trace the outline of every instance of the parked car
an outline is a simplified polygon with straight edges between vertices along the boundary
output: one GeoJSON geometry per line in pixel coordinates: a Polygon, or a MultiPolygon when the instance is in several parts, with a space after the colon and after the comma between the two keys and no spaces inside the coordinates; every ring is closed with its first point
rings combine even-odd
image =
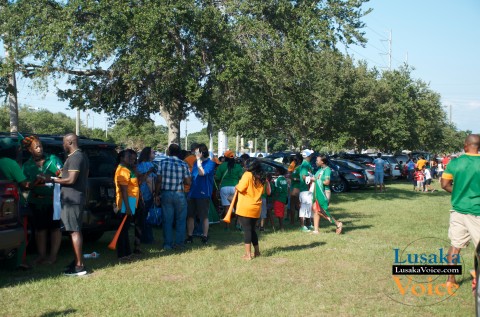
{"type": "Polygon", "coordinates": [[[360,164],[353,161],[340,159],[336,159],[333,161],[337,164],[342,166],[346,168],[350,168],[358,170],[363,170],[366,177],[366,186],[373,186],[374,184],[374,168],[365,164],[360,164]]]}
{"type": "Polygon", "coordinates": [[[388,169],[389,167],[389,172],[390,176],[394,179],[402,177],[401,176],[401,170],[397,160],[396,159],[393,155],[384,155],[383,154],[382,159],[389,163],[388,169]]]}
{"type": "Polygon", "coordinates": [[[22,225],[20,221],[19,212],[19,191],[16,183],[3,179],[3,175],[0,175],[0,259],[9,258],[13,257],[24,240],[24,233],[22,225]]]}
{"type": "Polygon", "coordinates": [[[282,152],[277,152],[269,154],[270,155],[265,156],[266,159],[268,159],[281,163],[289,164],[291,160],[295,155],[295,152],[289,151],[280,151],[282,152]]]}
{"type": "Polygon", "coordinates": [[[333,172],[334,170],[338,172],[341,181],[337,184],[332,185],[332,191],[337,192],[343,192],[348,190],[352,188],[365,188],[367,185],[367,178],[365,170],[361,168],[355,168],[351,167],[344,163],[344,160],[329,159],[329,165],[333,172]]]}
{"type": "MultiPolygon", "coordinates": [[[[102,236],[105,231],[114,230],[118,227],[119,221],[115,216],[113,209],[113,204],[115,200],[115,188],[113,180],[116,166],[116,145],[99,140],[79,137],[79,146],[89,159],[90,166],[88,180],[85,209],[83,215],[82,231],[84,235],[85,240],[92,241],[98,240],[102,236]]],[[[63,136],[51,135],[38,135],[42,143],[45,153],[57,155],[64,162],[66,158],[63,146],[63,136]]],[[[21,155],[20,160],[24,162],[31,156],[26,149],[21,155]]],[[[9,134],[3,133],[0,137],[11,137],[9,134]]],[[[12,137],[16,142],[17,137],[12,137]]],[[[30,135],[25,132],[24,136],[30,135]]]]}

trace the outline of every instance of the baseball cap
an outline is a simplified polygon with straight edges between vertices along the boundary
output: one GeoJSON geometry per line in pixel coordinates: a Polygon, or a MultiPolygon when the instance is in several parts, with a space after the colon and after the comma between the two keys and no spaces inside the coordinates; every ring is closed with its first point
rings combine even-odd
{"type": "Polygon", "coordinates": [[[234,156],[235,156],[233,152],[229,150],[228,150],[224,152],[224,157],[229,158],[234,158],[234,156]]]}
{"type": "Polygon", "coordinates": [[[313,151],[309,149],[306,149],[301,152],[303,158],[306,158],[310,156],[314,153],[313,151]]]}

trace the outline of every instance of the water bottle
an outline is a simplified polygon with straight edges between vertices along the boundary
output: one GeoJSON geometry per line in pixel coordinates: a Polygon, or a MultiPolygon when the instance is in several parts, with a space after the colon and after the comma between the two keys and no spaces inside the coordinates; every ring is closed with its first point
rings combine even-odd
{"type": "Polygon", "coordinates": [[[84,258],[87,259],[94,258],[98,258],[100,255],[100,253],[98,253],[94,251],[95,252],[84,254],[84,258]]]}

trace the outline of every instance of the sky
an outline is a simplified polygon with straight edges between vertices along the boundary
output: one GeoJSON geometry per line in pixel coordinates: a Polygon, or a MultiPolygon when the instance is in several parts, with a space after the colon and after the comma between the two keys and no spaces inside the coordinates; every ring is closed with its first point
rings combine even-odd
{"type": "MultiPolygon", "coordinates": [[[[458,129],[480,133],[480,63],[479,59],[480,45],[480,0],[372,0],[364,5],[365,9],[372,7],[373,11],[362,19],[366,25],[364,31],[368,42],[364,48],[360,46],[352,46],[346,51],[357,60],[366,60],[370,67],[389,69],[389,40],[391,31],[391,66],[393,70],[406,62],[414,68],[412,77],[429,83],[431,89],[441,94],[441,100],[448,117],[451,109],[451,119],[458,129]]],[[[27,80],[18,79],[19,99],[20,105],[29,105],[40,108],[45,108],[53,112],[63,112],[75,118],[76,112],[69,109],[67,103],[58,101],[54,92],[40,93],[30,88],[27,80]]],[[[181,124],[181,138],[185,135],[186,130],[190,133],[199,131],[206,126],[191,114],[187,124],[184,120],[181,124]]],[[[105,129],[106,115],[91,112],[88,116],[88,126],[105,129]]],[[[165,121],[158,114],[152,117],[157,124],[165,125],[165,121]]],[[[85,125],[87,121],[87,112],[81,112],[81,118],[85,125]]],[[[5,54],[0,48],[0,57],[5,54]]]]}

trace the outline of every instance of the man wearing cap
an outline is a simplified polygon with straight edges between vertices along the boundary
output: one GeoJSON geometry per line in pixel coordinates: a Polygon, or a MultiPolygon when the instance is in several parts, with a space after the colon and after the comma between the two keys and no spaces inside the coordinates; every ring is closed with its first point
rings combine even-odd
{"type": "Polygon", "coordinates": [[[235,162],[235,156],[233,152],[228,149],[224,154],[225,161],[217,168],[214,178],[218,185],[220,189],[220,193],[221,203],[224,209],[222,219],[227,212],[233,198],[235,191],[235,186],[237,185],[243,174],[243,169],[241,165],[235,162]]]}
{"type": "Polygon", "coordinates": [[[312,206],[313,193],[309,191],[310,180],[313,175],[312,174],[311,158],[314,152],[310,149],[306,149],[301,152],[303,161],[299,168],[300,188],[300,196],[299,194],[300,204],[299,217],[300,221],[301,231],[307,232],[310,231],[305,224],[305,220],[311,218],[312,216],[311,210],[312,206]]]}

